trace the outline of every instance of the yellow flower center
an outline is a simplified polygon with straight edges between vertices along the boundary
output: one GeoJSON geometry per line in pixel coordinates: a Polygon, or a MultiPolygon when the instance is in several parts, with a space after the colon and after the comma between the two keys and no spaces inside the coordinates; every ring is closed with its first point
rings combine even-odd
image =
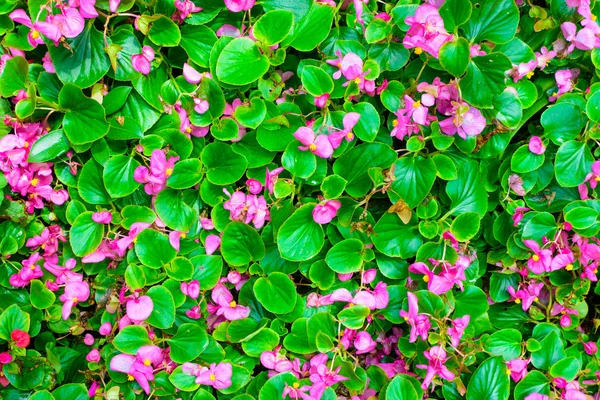
{"type": "Polygon", "coordinates": [[[231,306],[232,308],[237,306],[237,303],[235,301],[231,301],[229,304],[230,308],[231,306]]]}
{"type": "Polygon", "coordinates": [[[45,249],[46,247],[46,243],[43,243],[40,247],[42,248],[40,249],[45,249]]]}
{"type": "Polygon", "coordinates": [[[555,93],[552,93],[552,97],[558,97],[558,96],[557,92],[553,92],[555,93]]]}
{"type": "Polygon", "coordinates": [[[27,148],[30,146],[29,142],[25,141],[24,143],[24,147],[27,148]]]}
{"type": "Polygon", "coordinates": [[[78,303],[78,301],[79,301],[77,297],[74,297],[73,300],[74,303],[78,303]]]}
{"type": "Polygon", "coordinates": [[[596,15],[592,15],[591,18],[594,22],[595,21],[597,20],[597,16],[596,15]]]}
{"type": "Polygon", "coordinates": [[[135,237],[132,242],[135,244],[136,242],[137,244],[137,237],[135,237]]]}
{"type": "Polygon", "coordinates": [[[595,177],[595,180],[600,182],[600,176],[596,176],[598,177],[595,177]]]}
{"type": "Polygon", "coordinates": [[[572,269],[574,268],[573,264],[569,264],[564,268],[568,271],[574,270],[572,269]]]}
{"type": "Polygon", "coordinates": [[[509,375],[511,374],[511,370],[510,369],[506,369],[506,374],[509,375]]]}
{"type": "Polygon", "coordinates": [[[526,74],[526,78],[529,79],[535,74],[533,73],[535,72],[531,71],[526,74]]]}
{"type": "Polygon", "coordinates": [[[405,321],[408,321],[409,319],[409,317],[407,316],[405,316],[403,317],[405,321]]]}
{"type": "Polygon", "coordinates": [[[534,300],[536,302],[539,300],[538,297],[535,297],[534,300]]]}
{"type": "Polygon", "coordinates": [[[33,178],[35,179],[32,179],[30,183],[31,183],[31,186],[35,186],[34,187],[38,185],[39,181],[39,179],[37,178],[33,178]]]}
{"type": "Polygon", "coordinates": [[[521,303],[521,299],[517,298],[516,300],[515,298],[515,303],[520,304],[521,303]]]}
{"type": "Polygon", "coordinates": [[[143,363],[145,366],[149,366],[151,365],[151,361],[149,359],[145,359],[143,362],[143,363]]]}
{"type": "Polygon", "coordinates": [[[314,152],[317,148],[317,147],[314,143],[309,146],[309,150],[314,152]]]}
{"type": "Polygon", "coordinates": [[[594,272],[592,273],[597,274],[598,270],[599,269],[596,269],[592,271],[594,272]]]}
{"type": "Polygon", "coordinates": [[[32,271],[35,270],[35,265],[31,265],[30,268],[32,271]]]}
{"type": "Polygon", "coordinates": [[[532,257],[533,261],[537,262],[540,261],[540,257],[536,254],[535,253],[532,257]]]}
{"type": "Polygon", "coordinates": [[[131,375],[128,374],[128,378],[127,376],[128,381],[133,381],[135,378],[131,375]]]}
{"type": "Polygon", "coordinates": [[[35,30],[34,29],[31,33],[32,38],[34,39],[38,39],[40,36],[39,32],[35,30]]]}
{"type": "Polygon", "coordinates": [[[354,81],[356,84],[360,84],[361,80],[361,79],[362,78],[358,77],[354,79],[354,81]]]}
{"type": "Polygon", "coordinates": [[[216,376],[214,374],[210,374],[209,377],[210,380],[212,381],[216,381],[216,376]]]}
{"type": "Polygon", "coordinates": [[[297,389],[301,386],[300,385],[298,382],[294,382],[292,386],[297,389]]]}
{"type": "Polygon", "coordinates": [[[353,132],[348,132],[350,133],[347,133],[346,137],[350,140],[353,140],[354,136],[353,132]]]}
{"type": "Polygon", "coordinates": [[[173,172],[173,168],[167,168],[165,172],[165,173],[167,176],[171,176],[173,172]]]}
{"type": "Polygon", "coordinates": [[[423,281],[427,283],[427,281],[428,283],[430,279],[429,276],[425,275],[423,277],[423,281]]]}
{"type": "Polygon", "coordinates": [[[342,64],[340,61],[337,65],[338,68],[341,68],[342,64]]]}
{"type": "Polygon", "coordinates": [[[414,53],[418,55],[422,54],[423,50],[419,47],[416,47],[414,51],[416,52],[414,53]]]}
{"type": "Polygon", "coordinates": [[[191,133],[192,131],[193,130],[189,127],[188,127],[185,129],[186,133],[191,133]]]}
{"type": "Polygon", "coordinates": [[[417,102],[413,103],[412,107],[416,109],[417,108],[421,106],[421,102],[419,101],[415,101],[417,102]]]}
{"type": "Polygon", "coordinates": [[[181,238],[185,239],[187,236],[185,233],[183,233],[180,235],[180,239],[181,238]]]}

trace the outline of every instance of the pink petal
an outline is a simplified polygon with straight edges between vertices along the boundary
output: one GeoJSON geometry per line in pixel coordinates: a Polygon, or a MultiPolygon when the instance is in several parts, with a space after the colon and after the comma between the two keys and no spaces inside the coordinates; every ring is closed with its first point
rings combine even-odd
{"type": "Polygon", "coordinates": [[[185,63],[183,67],[183,74],[186,81],[192,84],[198,84],[201,80],[203,78],[203,74],[197,71],[192,67],[189,64],[185,63]]]}
{"type": "Polygon", "coordinates": [[[131,355],[125,354],[118,354],[111,359],[110,366],[111,370],[128,374],[130,371],[132,366],[135,361],[135,357],[131,355]]]}
{"type": "Polygon", "coordinates": [[[151,314],[153,310],[153,303],[152,299],[148,296],[141,296],[140,298],[134,299],[127,302],[126,308],[127,316],[131,319],[135,321],[142,321],[147,319],[151,314]]]}

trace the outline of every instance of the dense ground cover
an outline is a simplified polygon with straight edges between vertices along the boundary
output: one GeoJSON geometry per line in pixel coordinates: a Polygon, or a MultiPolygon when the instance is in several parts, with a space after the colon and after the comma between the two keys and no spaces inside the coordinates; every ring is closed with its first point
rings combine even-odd
{"type": "Polygon", "coordinates": [[[403,0],[397,1],[232,0],[7,0],[0,2],[0,110],[0,165],[3,196],[0,207],[0,399],[220,399],[479,400],[600,399],[598,263],[600,259],[598,183],[600,179],[600,87],[596,68],[600,62],[600,31],[595,0],[403,0]]]}

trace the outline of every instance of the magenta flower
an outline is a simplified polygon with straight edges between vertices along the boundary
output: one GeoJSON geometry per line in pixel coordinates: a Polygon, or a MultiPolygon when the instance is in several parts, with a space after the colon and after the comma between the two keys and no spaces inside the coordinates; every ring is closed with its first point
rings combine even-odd
{"type": "Polygon", "coordinates": [[[554,303],[551,311],[551,315],[554,316],[561,315],[560,320],[560,325],[565,328],[570,326],[572,322],[570,316],[571,315],[578,315],[578,311],[574,309],[570,309],[564,306],[559,303],[554,303]]]}
{"type": "Polygon", "coordinates": [[[37,262],[41,260],[42,258],[39,253],[34,253],[27,259],[22,261],[22,267],[20,271],[10,276],[9,283],[14,287],[21,288],[26,286],[33,280],[39,278],[43,276],[43,272],[37,262]]]}
{"type": "Polygon", "coordinates": [[[362,283],[365,284],[369,284],[375,280],[377,273],[377,269],[372,268],[363,272],[362,277],[362,283]]]}
{"type": "Polygon", "coordinates": [[[529,258],[528,263],[528,267],[531,272],[535,274],[541,274],[545,272],[550,272],[551,265],[552,261],[552,251],[549,249],[541,249],[539,245],[536,241],[532,240],[524,240],[523,242],[534,254],[529,258]]]}
{"type": "Polygon", "coordinates": [[[583,345],[585,353],[592,356],[598,353],[598,347],[596,343],[592,341],[588,341],[590,342],[584,342],[583,345]]]}
{"type": "Polygon", "coordinates": [[[154,49],[149,46],[142,46],[142,53],[138,54],[132,55],[131,60],[132,66],[134,70],[141,73],[145,75],[149,75],[151,68],[151,63],[155,57],[154,49]]]}
{"type": "Polygon", "coordinates": [[[184,363],[181,370],[186,374],[195,376],[196,378],[195,383],[203,385],[211,386],[217,389],[224,389],[232,385],[231,379],[232,375],[232,363],[224,363],[222,362],[218,364],[213,363],[208,367],[201,366],[191,363],[184,363]]]}
{"type": "Polygon", "coordinates": [[[141,297],[131,299],[127,301],[126,306],[126,313],[129,318],[133,321],[143,321],[147,319],[151,314],[153,310],[154,304],[152,300],[149,296],[139,296],[141,297]]]}
{"type": "Polygon", "coordinates": [[[598,271],[598,267],[596,262],[593,263],[584,267],[583,272],[579,276],[583,279],[587,279],[593,282],[597,282],[598,280],[597,275],[598,271]]]}
{"type": "Polygon", "coordinates": [[[420,54],[424,51],[432,55],[433,57],[438,58],[440,48],[446,42],[452,40],[453,35],[448,34],[444,26],[444,23],[436,7],[429,4],[421,4],[417,9],[414,15],[406,18],[405,23],[410,26],[403,41],[404,46],[408,49],[414,48],[416,54],[420,54]]]}
{"type": "Polygon", "coordinates": [[[445,350],[440,346],[435,346],[424,352],[424,356],[429,360],[429,365],[416,365],[417,368],[428,370],[421,386],[422,389],[427,389],[436,375],[440,376],[442,378],[450,381],[455,379],[455,375],[444,365],[447,359],[445,350]]]}
{"type": "Polygon", "coordinates": [[[527,311],[535,301],[538,301],[538,298],[543,287],[544,286],[542,282],[537,283],[530,283],[527,289],[520,289],[516,291],[512,286],[508,286],[507,290],[511,297],[517,304],[521,304],[524,311],[527,311]]]}
{"type": "Polygon", "coordinates": [[[299,149],[304,151],[309,150],[316,155],[322,158],[329,158],[333,153],[333,148],[327,136],[323,135],[316,136],[314,131],[310,128],[306,127],[301,127],[292,135],[304,145],[299,147],[299,149]]]}
{"type": "Polygon", "coordinates": [[[100,361],[101,357],[98,349],[97,348],[93,348],[86,356],[86,360],[89,362],[96,362],[100,361]]]}
{"type": "Polygon", "coordinates": [[[72,309],[77,303],[87,301],[90,295],[90,291],[88,283],[84,281],[74,281],[66,283],[64,294],[60,296],[60,300],[64,303],[62,309],[62,316],[63,320],[67,320],[71,313],[72,309]]]}
{"type": "Polygon", "coordinates": [[[442,132],[448,135],[458,134],[459,137],[465,139],[469,136],[475,136],[480,134],[486,126],[487,122],[485,118],[478,109],[470,106],[464,102],[461,103],[453,102],[452,111],[451,110],[452,116],[444,120],[440,121],[440,128],[442,132]]]}
{"type": "Polygon", "coordinates": [[[343,119],[343,130],[334,132],[329,135],[328,138],[331,144],[334,149],[338,148],[341,144],[342,140],[345,139],[348,141],[352,141],[354,138],[354,134],[352,130],[360,119],[361,115],[355,112],[350,112],[345,115],[343,119]]]}
{"type": "Polygon", "coordinates": [[[339,382],[347,380],[349,378],[339,375],[339,373],[341,366],[333,370],[329,369],[326,364],[328,358],[328,354],[320,354],[313,357],[310,361],[310,374],[309,379],[313,384],[310,390],[310,395],[316,399],[320,399],[327,387],[332,386],[339,382]]]}
{"type": "Polygon", "coordinates": [[[178,11],[173,14],[172,19],[180,23],[186,20],[186,18],[190,17],[192,13],[194,13],[202,11],[202,8],[195,5],[193,1],[189,0],[174,0],[174,5],[178,11]]]}
{"type": "Polygon", "coordinates": [[[162,351],[159,347],[151,345],[140,347],[136,356],[125,354],[119,354],[113,357],[110,363],[110,369],[116,371],[128,374],[129,380],[136,380],[138,384],[142,387],[146,394],[150,394],[150,388],[149,381],[154,380],[154,369],[160,365],[164,358],[162,351]]]}
{"type": "Polygon", "coordinates": [[[532,393],[525,397],[524,400],[549,400],[549,396],[543,394],[537,393],[532,393]]]}
{"type": "Polygon", "coordinates": [[[85,20],[76,8],[66,7],[59,7],[61,11],[61,14],[49,15],[46,22],[50,22],[58,26],[63,36],[67,38],[75,38],[82,32],[85,26],[85,20]]]}
{"type": "Polygon", "coordinates": [[[234,301],[231,293],[223,284],[219,283],[213,288],[211,295],[212,300],[217,305],[213,306],[210,306],[209,312],[216,314],[218,316],[222,316],[227,320],[231,321],[246,318],[250,315],[250,308],[238,304],[234,301]]]}
{"type": "Polygon", "coordinates": [[[273,170],[274,171],[269,171],[268,166],[266,169],[265,186],[268,190],[269,194],[273,194],[274,190],[274,186],[277,181],[278,177],[278,176],[284,169],[280,167],[273,170]]]}
{"type": "Polygon", "coordinates": [[[540,70],[544,70],[544,69],[547,65],[549,61],[556,57],[556,51],[551,50],[550,52],[544,45],[541,49],[541,53],[537,52],[535,53],[537,61],[537,66],[540,70]]]}
{"type": "Polygon", "coordinates": [[[423,340],[427,340],[429,331],[432,325],[427,315],[418,313],[418,300],[416,295],[411,292],[407,293],[409,311],[407,312],[403,310],[400,311],[400,315],[411,327],[409,342],[412,343],[416,341],[418,336],[423,340]]]}
{"type": "Polygon", "coordinates": [[[453,326],[447,330],[448,335],[450,336],[452,345],[456,348],[459,344],[464,332],[470,321],[470,315],[466,315],[461,318],[457,318],[453,320],[453,326]]]}
{"type": "MultiPolygon", "coordinates": [[[[188,82],[192,84],[199,84],[204,77],[210,78],[210,73],[204,72],[206,73],[201,73],[196,70],[188,64],[184,62],[183,69],[183,75],[187,82],[188,82]]],[[[177,3],[178,0],[176,0],[177,3]]]]}
{"type": "Polygon", "coordinates": [[[100,212],[96,212],[92,214],[92,220],[97,223],[102,224],[110,224],[112,221],[112,213],[108,211],[104,211],[100,212]]]}
{"type": "Polygon", "coordinates": [[[523,217],[526,212],[530,210],[529,208],[525,207],[517,207],[515,210],[514,214],[512,216],[513,222],[513,226],[517,226],[519,224],[523,217]]]}
{"type": "Polygon", "coordinates": [[[376,348],[377,344],[372,338],[370,334],[365,331],[357,333],[353,343],[356,350],[356,355],[362,354],[369,353],[376,348]]]}
{"type": "Polygon", "coordinates": [[[574,266],[573,265],[575,259],[573,254],[571,250],[567,248],[562,248],[564,249],[560,249],[558,253],[552,260],[550,268],[550,271],[553,271],[564,268],[568,270],[572,270],[574,266]]]}
{"type": "Polygon", "coordinates": [[[341,69],[343,57],[341,51],[337,49],[335,53],[338,58],[336,59],[330,60],[326,60],[326,64],[327,63],[338,68],[338,72],[337,70],[333,75],[333,78],[337,80],[338,79],[342,76],[342,72],[341,69]]]}
{"type": "Polygon", "coordinates": [[[205,241],[205,250],[207,255],[211,255],[212,254],[218,249],[219,249],[221,242],[221,237],[217,235],[211,234],[212,235],[208,235],[205,241]]]}
{"type": "Polygon", "coordinates": [[[94,343],[94,338],[91,334],[87,333],[84,338],[84,343],[89,346],[92,346],[94,343]]]}
{"type": "Polygon", "coordinates": [[[263,188],[261,183],[257,180],[252,178],[247,180],[246,181],[246,186],[247,186],[250,193],[255,195],[260,193],[261,192],[263,188]]]}
{"type": "Polygon", "coordinates": [[[31,30],[28,34],[28,43],[35,48],[39,44],[45,44],[41,36],[42,35],[57,43],[61,37],[61,33],[59,27],[55,24],[38,20],[34,25],[24,9],[16,9],[8,16],[15,22],[20,23],[30,28],[31,30]]]}
{"type": "Polygon", "coordinates": [[[164,150],[157,149],[152,152],[150,163],[150,169],[144,166],[137,167],[134,173],[134,181],[145,184],[144,189],[147,194],[152,196],[161,192],[166,186],[166,180],[173,174],[174,164],[179,158],[178,156],[167,159],[164,150]]]}
{"type": "Polygon", "coordinates": [[[527,375],[527,367],[530,361],[531,360],[516,359],[510,361],[506,363],[507,365],[507,374],[510,374],[511,378],[516,382],[518,382],[522,379],[527,375]]]}
{"type": "Polygon", "coordinates": [[[324,108],[326,106],[327,102],[330,97],[330,93],[326,93],[322,95],[314,98],[314,105],[320,108],[324,108]]]}
{"type": "Polygon", "coordinates": [[[109,8],[110,12],[114,13],[117,12],[118,8],[120,4],[121,0],[109,0],[109,8]]]}
{"type": "Polygon", "coordinates": [[[285,399],[289,397],[290,399],[297,400],[301,399],[304,400],[311,400],[315,399],[306,392],[310,390],[311,386],[300,386],[299,382],[294,382],[290,387],[286,382],[284,388],[282,392],[282,398],[285,399]]]}
{"type": "Polygon", "coordinates": [[[557,99],[563,94],[572,91],[574,87],[574,82],[577,78],[579,74],[579,69],[567,69],[565,70],[558,70],[555,74],[555,79],[557,84],[558,90],[550,95],[549,101],[553,102],[557,99]]]}
{"type": "Polygon", "coordinates": [[[336,200],[326,200],[316,205],[312,212],[313,220],[317,223],[322,225],[330,222],[336,216],[337,212],[341,207],[341,203],[336,200]]]}
{"type": "Polygon", "coordinates": [[[532,136],[530,139],[528,147],[530,152],[540,155],[545,153],[546,147],[543,143],[540,137],[536,136],[532,136]]]}
{"type": "Polygon", "coordinates": [[[198,280],[194,280],[189,283],[189,284],[185,282],[182,282],[180,286],[181,291],[184,295],[188,296],[193,299],[197,299],[199,297],[200,291],[200,284],[198,280]]]}
{"type": "Polygon", "coordinates": [[[229,11],[233,12],[237,12],[249,10],[254,6],[256,0],[224,0],[226,6],[229,11]]]}

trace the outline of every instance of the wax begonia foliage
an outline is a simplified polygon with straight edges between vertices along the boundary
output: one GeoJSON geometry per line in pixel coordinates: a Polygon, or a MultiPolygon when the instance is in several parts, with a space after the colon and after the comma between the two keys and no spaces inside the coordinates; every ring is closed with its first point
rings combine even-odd
{"type": "Polygon", "coordinates": [[[13,399],[318,400],[433,399],[600,400],[600,360],[598,355],[600,231],[600,26],[600,4],[592,0],[292,0],[9,0],[0,2],[0,187],[3,195],[0,206],[0,398],[13,399]]]}

